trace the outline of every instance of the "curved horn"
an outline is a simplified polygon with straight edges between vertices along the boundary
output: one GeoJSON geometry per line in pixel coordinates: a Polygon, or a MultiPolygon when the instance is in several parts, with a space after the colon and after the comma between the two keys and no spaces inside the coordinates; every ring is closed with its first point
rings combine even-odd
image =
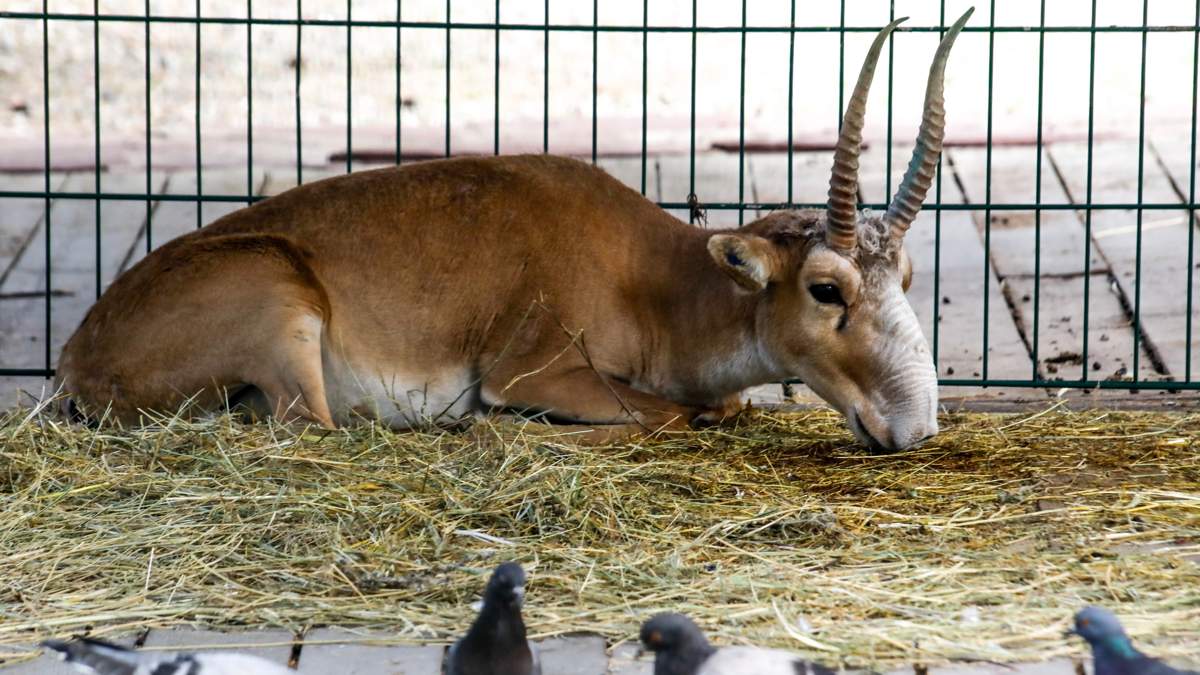
{"type": "Polygon", "coordinates": [[[842,127],[836,146],[828,196],[826,242],[832,248],[843,251],[852,251],[856,245],[858,173],[858,160],[865,114],[865,106],[878,58],[884,43],[896,26],[908,18],[902,17],[885,26],[875,38],[866,56],[853,92],[844,114],[842,127]]]}
{"type": "Polygon", "coordinates": [[[944,72],[949,53],[960,31],[974,11],[972,6],[951,27],[938,46],[930,70],[926,91],[923,115],[911,160],[903,178],[884,216],[894,242],[902,239],[921,208],[928,190],[931,186],[943,145],[945,120],[944,97],[944,72]]]}

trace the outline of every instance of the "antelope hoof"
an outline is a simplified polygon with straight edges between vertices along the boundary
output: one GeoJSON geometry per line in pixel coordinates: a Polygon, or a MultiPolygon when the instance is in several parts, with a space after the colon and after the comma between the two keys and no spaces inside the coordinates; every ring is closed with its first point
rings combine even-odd
{"type": "Polygon", "coordinates": [[[715,426],[729,425],[738,421],[745,412],[749,410],[749,406],[744,406],[739,402],[734,404],[703,410],[693,417],[690,422],[690,427],[694,429],[700,429],[715,426]]]}

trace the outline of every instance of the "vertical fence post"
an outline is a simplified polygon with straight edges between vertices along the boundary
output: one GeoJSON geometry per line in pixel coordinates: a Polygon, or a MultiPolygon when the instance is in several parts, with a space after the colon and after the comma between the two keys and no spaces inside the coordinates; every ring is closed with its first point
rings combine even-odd
{"type": "MultiPolygon", "coordinates": [[[[794,89],[796,0],[790,2],[788,78],[786,151],[787,155],[787,194],[786,198],[787,208],[791,208],[794,202],[794,89]]],[[[794,398],[795,393],[792,383],[786,381],[781,383],[781,394],[785,400],[794,398]]]]}
{"type": "Polygon", "coordinates": [[[599,0],[593,0],[592,59],[592,101],[591,154],[591,160],[594,166],[597,162],[597,136],[598,126],[597,113],[598,65],[598,8],[599,0]]]}
{"type": "MultiPolygon", "coordinates": [[[[940,316],[940,263],[943,201],[942,197],[943,153],[939,153],[936,177],[936,200],[938,208],[934,211],[934,259],[933,282],[933,316],[931,349],[936,373],[939,361],[940,316]]],[[[939,42],[944,38],[945,30],[945,0],[940,0],[939,7],[939,42]]]]}
{"type": "Polygon", "coordinates": [[[739,154],[738,177],[738,225],[742,225],[744,221],[745,148],[745,106],[746,90],[745,73],[746,69],[747,11],[747,0],[742,0],[741,7],[740,59],[739,100],[739,154]]]}
{"type": "Polygon", "coordinates": [[[44,319],[45,333],[44,356],[45,377],[50,377],[51,370],[52,314],[52,257],[51,180],[50,176],[51,164],[50,102],[49,35],[48,0],[43,0],[42,35],[43,39],[42,52],[43,78],[43,140],[44,146],[43,159],[44,213],[45,232],[44,243],[44,280],[45,284],[44,307],[44,319]]]}
{"type": "MultiPolygon", "coordinates": [[[[1143,30],[1141,45],[1139,114],[1138,161],[1135,261],[1135,273],[1134,277],[1135,297],[1134,301],[1132,377],[1135,383],[1139,380],[1140,341],[1142,328],[1140,321],[1143,219],[1145,124],[1146,67],[1148,32],[1143,30]]],[[[1144,29],[1148,26],[1148,14],[1149,0],[1143,0],[1143,8],[1142,25],[1144,29]]]]}
{"type": "Polygon", "coordinates": [[[1185,381],[1190,383],[1192,379],[1192,358],[1193,312],[1194,251],[1196,223],[1195,215],[1197,144],[1197,88],[1200,81],[1200,0],[1197,0],[1193,36],[1192,102],[1189,174],[1188,211],[1188,259],[1185,358],[1185,381]]]}
{"type": "MultiPolygon", "coordinates": [[[[353,156],[352,143],[353,120],[352,93],[352,0],[346,0],[346,14],[347,18],[346,35],[346,132],[346,172],[350,173],[352,169],[352,160],[353,156]]],[[[447,64],[447,73],[450,68],[447,64]]]]}
{"type": "Polygon", "coordinates": [[[845,19],[846,13],[846,0],[840,0],[839,23],[839,28],[838,91],[838,108],[836,112],[836,126],[840,136],[843,118],[842,117],[845,104],[844,100],[845,88],[845,47],[846,25],[845,19]]]}
{"type": "Polygon", "coordinates": [[[396,11],[395,58],[395,92],[396,97],[395,108],[396,112],[395,119],[395,155],[394,162],[398,167],[402,161],[402,110],[403,106],[402,81],[402,0],[397,0],[396,11]]]}
{"type": "Polygon", "coordinates": [[[1090,24],[1088,114],[1086,174],[1085,244],[1083,310],[1083,342],[1081,351],[1083,364],[1083,379],[1086,379],[1089,346],[1090,278],[1090,262],[1092,241],[1093,187],[1095,76],[1097,0],[1091,0],[1090,24]]]}
{"type": "Polygon", "coordinates": [[[195,39],[195,151],[196,193],[195,197],[196,209],[196,229],[200,229],[203,224],[202,153],[202,139],[201,123],[202,119],[201,100],[201,60],[202,56],[201,41],[201,0],[196,0],[195,4],[196,14],[195,39]]]}
{"type": "Polygon", "coordinates": [[[102,246],[101,195],[102,191],[101,176],[101,132],[100,99],[101,78],[100,77],[99,0],[93,0],[93,11],[95,18],[93,25],[93,48],[94,52],[93,67],[94,89],[93,110],[94,126],[94,187],[96,194],[94,206],[95,235],[95,298],[99,298],[102,291],[102,246]]]}
{"type": "Polygon", "coordinates": [[[1037,90],[1037,113],[1035,181],[1035,202],[1034,219],[1035,227],[1033,317],[1031,354],[1032,358],[1031,380],[1039,380],[1040,277],[1041,271],[1042,210],[1041,205],[1042,199],[1043,111],[1045,41],[1045,20],[1046,0],[1040,1],[1038,69],[1037,90]]]}
{"type": "Polygon", "coordinates": [[[145,42],[145,127],[146,131],[145,138],[146,147],[145,152],[145,181],[146,193],[145,197],[146,223],[146,252],[148,253],[153,249],[152,208],[151,194],[152,190],[152,178],[151,174],[152,158],[151,85],[151,42],[150,21],[151,9],[149,0],[145,0],[144,6],[145,10],[144,36],[145,42]]]}
{"type": "Polygon", "coordinates": [[[647,187],[647,116],[648,72],[648,10],[649,0],[643,0],[642,53],[642,96],[641,100],[642,108],[640,192],[644,197],[647,187]]]}
{"type": "Polygon", "coordinates": [[[247,32],[247,160],[247,183],[246,200],[247,204],[252,204],[254,195],[253,166],[253,65],[252,32],[253,28],[252,19],[252,0],[247,0],[246,24],[247,32]]]}
{"type": "Polygon", "coordinates": [[[500,8],[501,0],[495,0],[495,18],[496,24],[494,40],[494,155],[500,155],[500,70],[501,66],[500,59],[500,39],[501,35],[500,24],[500,8]]]}
{"type": "Polygon", "coordinates": [[[451,109],[452,104],[451,93],[451,24],[452,17],[451,8],[451,0],[446,0],[445,64],[445,148],[444,153],[446,157],[451,156],[451,109]]]}
{"type": "Polygon", "coordinates": [[[302,31],[303,15],[302,0],[297,0],[296,11],[296,39],[294,99],[295,105],[296,181],[298,186],[303,184],[302,116],[302,89],[301,85],[302,69],[302,31]]]}
{"type": "MultiPolygon", "coordinates": [[[[689,191],[688,200],[690,206],[695,201],[696,122],[696,80],[697,46],[697,28],[698,0],[692,0],[691,47],[690,101],[690,120],[689,124],[690,134],[689,167],[689,191]]],[[[696,208],[689,208],[689,224],[694,224],[696,208]]]]}
{"type": "Polygon", "coordinates": [[[981,376],[984,381],[989,378],[990,278],[990,252],[992,211],[991,206],[992,174],[994,73],[995,12],[996,4],[995,0],[991,0],[989,16],[986,139],[985,200],[984,222],[983,291],[982,361],[981,376]]]}
{"type": "Polygon", "coordinates": [[[786,201],[789,208],[794,201],[793,185],[794,181],[794,96],[795,36],[795,20],[796,0],[791,0],[790,6],[789,39],[788,91],[787,116],[787,196],[786,201]]]}
{"type": "MultiPolygon", "coordinates": [[[[890,201],[892,186],[893,115],[894,69],[894,48],[896,36],[895,34],[887,41],[888,51],[887,96],[886,136],[885,151],[886,155],[885,168],[885,180],[884,193],[882,202],[886,204],[890,201]]],[[[889,0],[889,23],[895,20],[895,0],[889,0]]]]}
{"type": "Polygon", "coordinates": [[[549,59],[550,33],[549,29],[550,19],[549,13],[550,9],[550,0],[545,0],[544,5],[544,57],[543,66],[544,80],[543,103],[543,153],[549,153],[549,90],[550,86],[549,59]]]}

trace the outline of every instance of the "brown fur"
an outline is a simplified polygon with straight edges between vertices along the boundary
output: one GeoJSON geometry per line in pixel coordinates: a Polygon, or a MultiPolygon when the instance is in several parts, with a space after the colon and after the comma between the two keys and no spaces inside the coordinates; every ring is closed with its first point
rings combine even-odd
{"type": "MultiPolygon", "coordinates": [[[[718,417],[734,406],[741,388],[793,373],[792,361],[822,349],[809,332],[789,328],[808,311],[802,269],[815,246],[826,256],[820,212],[780,212],[725,235],[771,272],[770,284],[760,292],[746,291],[729,279],[739,273],[709,246],[715,233],[685,225],[602,171],[581,162],[547,155],[452,159],[356,173],[311,183],[233,213],[153,251],[107,290],[63,350],[58,377],[77,405],[94,415],[108,406],[121,421],[136,421],[140,410],[171,410],[190,396],[201,410],[218,408],[226,393],[250,385],[262,391],[273,413],[331,426],[352,412],[371,413],[355,401],[346,371],[370,388],[414,376],[435,388],[458,377],[470,378],[461,399],[476,409],[526,407],[585,424],[634,423],[650,428],[685,424],[698,416],[718,417]],[[758,357],[746,368],[717,368],[731,358],[766,350],[776,372],[756,372],[758,357]],[[766,328],[792,337],[763,335],[766,320],[780,325],[766,328]]],[[[845,347],[830,365],[867,390],[870,360],[845,347]]],[[[848,266],[837,274],[856,274],[856,261],[840,257],[848,266]]]]}

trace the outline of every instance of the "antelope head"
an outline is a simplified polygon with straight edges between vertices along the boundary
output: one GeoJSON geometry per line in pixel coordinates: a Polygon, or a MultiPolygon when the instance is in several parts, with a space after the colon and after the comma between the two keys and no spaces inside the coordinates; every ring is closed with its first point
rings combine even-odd
{"type": "Polygon", "coordinates": [[[944,140],[944,71],[949,50],[973,10],[968,10],[949,30],[938,47],[929,74],[922,119],[912,159],[886,212],[880,214],[857,210],[858,162],[867,97],[881,47],[902,18],[884,27],[871,46],[844,115],[833,164],[827,209],[823,212],[777,212],[736,232],[712,236],[707,247],[716,262],[743,287],[763,294],[756,317],[758,340],[777,372],[797,377],[847,417],[849,425],[861,442],[880,452],[912,447],[937,433],[937,378],[934,363],[915,314],[905,296],[911,280],[911,263],[902,242],[932,183],[944,140]]]}

